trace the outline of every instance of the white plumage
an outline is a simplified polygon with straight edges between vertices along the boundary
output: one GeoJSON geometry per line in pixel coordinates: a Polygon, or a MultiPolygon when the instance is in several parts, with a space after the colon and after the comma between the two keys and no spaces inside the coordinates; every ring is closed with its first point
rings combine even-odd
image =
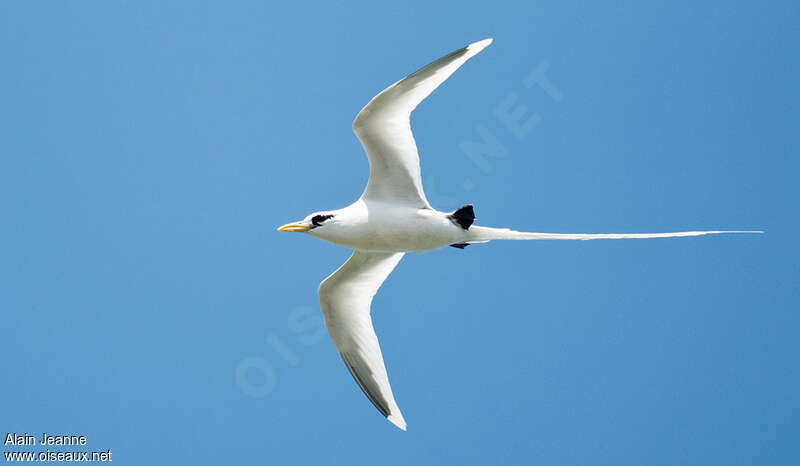
{"type": "Polygon", "coordinates": [[[306,232],[312,236],[355,250],[349,260],[322,282],[319,288],[320,303],[331,339],[357,383],[377,409],[399,428],[405,430],[406,423],[394,399],[378,341],[373,328],[370,313],[371,301],[380,286],[407,252],[423,252],[451,245],[462,248],[469,244],[498,240],[579,240],[680,237],[725,233],[747,233],[743,231],[696,231],[667,233],[595,234],[532,233],[471,225],[474,217],[471,205],[452,213],[439,212],[430,206],[423,191],[418,153],[410,125],[410,115],[420,102],[470,58],[491,44],[492,39],[486,39],[467,46],[435,61],[387,88],[371,100],[356,117],[352,127],[367,153],[370,166],[370,176],[366,189],[358,201],[342,209],[311,214],[303,220],[282,226],[279,231],[306,232]]]}

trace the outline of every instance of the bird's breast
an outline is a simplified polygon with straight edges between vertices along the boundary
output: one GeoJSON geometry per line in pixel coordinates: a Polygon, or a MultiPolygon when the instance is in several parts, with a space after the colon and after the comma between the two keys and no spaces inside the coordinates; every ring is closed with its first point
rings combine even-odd
{"type": "Polygon", "coordinates": [[[400,252],[422,252],[440,248],[462,240],[463,230],[448,220],[444,214],[428,209],[416,209],[379,211],[373,208],[366,217],[337,223],[335,227],[326,232],[320,232],[320,238],[349,248],[366,250],[400,252]]]}

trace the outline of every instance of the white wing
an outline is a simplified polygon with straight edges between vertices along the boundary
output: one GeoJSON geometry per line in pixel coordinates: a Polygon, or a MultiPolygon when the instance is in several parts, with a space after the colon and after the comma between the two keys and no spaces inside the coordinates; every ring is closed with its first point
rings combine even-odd
{"type": "Polygon", "coordinates": [[[433,62],[387,88],[371,100],[358,114],[353,124],[353,129],[366,151],[370,166],[370,177],[362,199],[407,203],[421,208],[430,207],[423,191],[417,147],[410,126],[410,114],[427,96],[465,62],[490,44],[493,39],[486,39],[467,46],[433,62]]]}
{"type": "Polygon", "coordinates": [[[319,287],[319,298],[325,321],[330,336],[351,374],[366,395],[379,411],[398,427],[405,430],[407,426],[393,397],[378,340],[373,328],[370,313],[371,301],[376,292],[403,256],[403,253],[375,253],[356,250],[350,258],[335,272],[324,280],[319,287]]]}

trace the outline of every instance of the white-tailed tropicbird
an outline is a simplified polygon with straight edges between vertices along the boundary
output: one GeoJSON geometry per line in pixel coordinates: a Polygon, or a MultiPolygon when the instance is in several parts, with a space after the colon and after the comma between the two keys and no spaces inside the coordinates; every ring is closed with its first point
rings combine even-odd
{"type": "Polygon", "coordinates": [[[390,86],[375,97],[360,111],[353,123],[353,129],[365,149],[370,164],[370,176],[365,191],[355,203],[342,209],[313,213],[301,221],[281,226],[278,231],[301,232],[354,250],[352,256],[337,270],[323,281],[319,288],[320,304],[329,334],[351,374],[365,394],[380,412],[399,428],[406,430],[406,423],[393,397],[378,340],[373,328],[370,313],[372,298],[405,253],[429,251],[447,246],[463,248],[470,244],[499,240],[578,240],[679,237],[726,233],[757,233],[753,231],[697,231],[662,233],[611,234],[576,234],[524,232],[473,225],[474,213],[471,205],[466,205],[450,213],[439,212],[430,206],[423,191],[417,147],[410,126],[410,115],[420,102],[469,59],[492,43],[490,38],[469,45],[437,60],[390,86]]]}

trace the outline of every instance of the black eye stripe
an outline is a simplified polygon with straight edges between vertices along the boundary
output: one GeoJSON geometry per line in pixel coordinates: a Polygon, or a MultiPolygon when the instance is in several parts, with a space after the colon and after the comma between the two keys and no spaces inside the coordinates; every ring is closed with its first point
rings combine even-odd
{"type": "Polygon", "coordinates": [[[321,226],[322,223],[328,219],[333,217],[333,215],[315,215],[312,219],[312,224],[315,226],[321,226]]]}

